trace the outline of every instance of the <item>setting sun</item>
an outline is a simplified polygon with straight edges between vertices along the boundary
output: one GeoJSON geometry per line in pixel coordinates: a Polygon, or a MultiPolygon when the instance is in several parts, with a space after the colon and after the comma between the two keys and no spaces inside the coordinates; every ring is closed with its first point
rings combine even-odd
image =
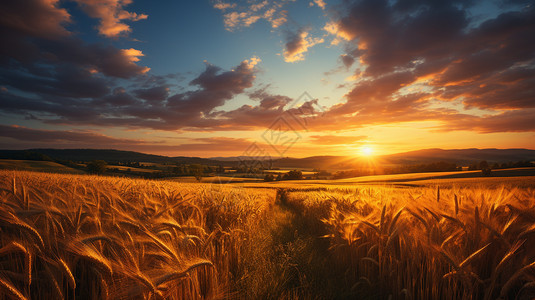
{"type": "Polygon", "coordinates": [[[373,156],[374,152],[374,150],[371,146],[367,145],[366,146],[362,146],[360,149],[360,153],[362,156],[366,156],[368,157],[373,156]]]}

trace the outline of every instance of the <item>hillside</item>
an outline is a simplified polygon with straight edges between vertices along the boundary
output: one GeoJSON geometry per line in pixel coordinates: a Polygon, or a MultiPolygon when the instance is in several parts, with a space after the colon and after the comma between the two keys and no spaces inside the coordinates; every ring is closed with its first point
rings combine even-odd
{"type": "MultiPolygon", "coordinates": [[[[240,160],[249,160],[250,158],[241,156],[231,157],[221,157],[207,158],[178,156],[173,157],[149,154],[131,151],[125,151],[109,149],[31,149],[27,150],[0,150],[0,159],[71,161],[81,161],[104,160],[111,164],[130,162],[146,162],[164,164],[169,163],[235,166],[240,165],[240,160]]],[[[376,157],[372,159],[375,164],[383,166],[419,164],[437,162],[441,161],[455,163],[461,166],[487,159],[488,163],[498,163],[522,161],[535,161],[535,150],[525,149],[473,149],[455,149],[451,150],[435,149],[426,149],[376,157]]],[[[341,170],[357,168],[363,165],[369,165],[371,159],[355,156],[314,156],[303,158],[296,158],[286,157],[282,158],[272,157],[272,166],[276,168],[318,169],[341,170]]]]}
{"type": "MultiPolygon", "coordinates": [[[[535,161],[535,150],[523,149],[456,149],[452,150],[434,149],[424,149],[415,151],[375,157],[373,160],[377,165],[405,165],[431,163],[440,161],[454,163],[461,166],[480,161],[485,160],[491,163],[500,163],[522,161],[526,160],[531,161],[535,161]]],[[[274,166],[281,168],[307,168],[336,169],[346,169],[357,168],[370,162],[369,158],[342,156],[315,156],[304,158],[283,158],[274,161],[274,166]]]]}
{"type": "Polygon", "coordinates": [[[142,153],[138,152],[107,149],[29,149],[27,150],[0,150],[0,158],[5,159],[20,159],[43,160],[43,156],[52,160],[71,161],[82,161],[103,160],[109,163],[134,162],[169,163],[202,164],[210,165],[215,164],[220,164],[221,162],[213,160],[196,157],[172,157],[142,153]]]}
{"type": "Polygon", "coordinates": [[[14,160],[0,159],[0,169],[11,170],[21,170],[28,171],[47,172],[52,173],[71,174],[84,174],[83,171],[68,167],[55,162],[47,161],[21,160],[14,160]]]}
{"type": "Polygon", "coordinates": [[[490,163],[498,162],[499,163],[514,161],[528,160],[530,161],[535,160],[535,150],[523,149],[474,149],[454,149],[450,150],[436,149],[427,149],[389,155],[383,157],[383,159],[392,163],[402,164],[407,163],[424,163],[441,161],[452,162],[459,164],[468,164],[472,162],[484,160],[488,161],[490,163]]]}

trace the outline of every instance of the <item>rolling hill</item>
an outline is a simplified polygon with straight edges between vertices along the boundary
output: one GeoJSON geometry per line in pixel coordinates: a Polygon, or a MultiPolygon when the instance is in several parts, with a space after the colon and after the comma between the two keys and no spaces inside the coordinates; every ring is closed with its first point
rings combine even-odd
{"type": "MultiPolygon", "coordinates": [[[[176,157],[148,154],[138,152],[107,149],[30,149],[28,150],[0,150],[0,159],[67,161],[82,162],[96,160],[104,160],[109,163],[136,162],[195,164],[233,166],[238,166],[241,160],[247,160],[247,157],[221,157],[211,158],[189,157],[180,156],[176,157]]],[[[427,149],[382,156],[373,158],[374,163],[381,165],[405,165],[429,163],[441,161],[455,163],[460,166],[485,160],[491,163],[498,163],[522,161],[535,161],[535,150],[525,149],[454,149],[450,150],[438,149],[427,149]]],[[[276,168],[318,169],[339,170],[356,168],[364,164],[369,164],[369,159],[360,157],[344,156],[314,156],[303,158],[294,158],[286,157],[282,158],[274,157],[271,165],[276,168]]]]}

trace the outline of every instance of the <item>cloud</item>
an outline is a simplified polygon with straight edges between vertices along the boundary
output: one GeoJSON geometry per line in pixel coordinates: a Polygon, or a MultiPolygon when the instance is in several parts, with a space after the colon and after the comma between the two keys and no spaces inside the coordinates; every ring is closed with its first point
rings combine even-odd
{"type": "Polygon", "coordinates": [[[323,29],[328,33],[335,36],[335,38],[331,41],[331,45],[337,45],[341,43],[341,42],[345,40],[346,41],[353,39],[353,36],[349,35],[351,34],[340,29],[340,24],[334,21],[333,21],[326,23],[326,24],[323,29]]]}
{"type": "MultiPolygon", "coordinates": [[[[66,9],[58,7],[59,0],[27,0],[25,1],[2,1],[0,4],[0,24],[2,35],[6,34],[9,36],[16,34],[21,34],[41,38],[54,39],[71,34],[62,25],[71,22],[70,16],[66,9]]],[[[5,39],[2,46],[8,46],[5,39]]]]}
{"type": "Polygon", "coordinates": [[[310,4],[311,6],[316,5],[322,9],[325,9],[326,5],[325,1],[323,0],[313,0],[310,4]]]}
{"type": "Polygon", "coordinates": [[[235,3],[229,4],[231,3],[227,3],[220,1],[218,1],[214,3],[214,8],[221,10],[225,10],[231,8],[235,8],[237,4],[235,3]]]}
{"type": "Polygon", "coordinates": [[[127,21],[137,21],[149,18],[146,14],[138,14],[134,12],[129,12],[124,9],[124,7],[132,3],[132,0],[74,0],[79,4],[83,11],[87,13],[90,17],[99,19],[100,22],[98,28],[99,34],[109,38],[114,38],[125,35],[131,32],[130,26],[122,22],[127,21]]]}
{"type": "Polygon", "coordinates": [[[181,151],[187,151],[193,153],[201,151],[206,151],[211,148],[214,153],[244,151],[253,143],[250,140],[242,138],[216,137],[212,137],[210,138],[199,138],[191,139],[187,142],[176,147],[176,150],[181,151]]]}
{"type": "Polygon", "coordinates": [[[4,76],[14,82],[7,82],[9,86],[35,94],[23,96],[8,89],[0,93],[0,112],[23,115],[31,115],[46,123],[75,125],[116,126],[130,128],[148,128],[164,130],[174,130],[187,128],[213,130],[224,126],[224,120],[219,118],[221,113],[213,111],[253,86],[257,71],[256,66],[261,59],[254,57],[243,61],[231,70],[226,71],[207,62],[205,70],[189,83],[188,91],[170,95],[170,87],[165,78],[148,77],[144,83],[140,81],[143,88],[130,89],[120,86],[115,86],[112,82],[99,77],[86,70],[82,75],[76,74],[77,68],[56,73],[54,77],[38,78],[21,74],[17,77],[10,73],[4,76]],[[74,80],[73,86],[64,86],[74,80]],[[58,79],[65,77],[65,81],[58,79]]]}
{"type": "Polygon", "coordinates": [[[343,63],[346,68],[347,69],[348,69],[352,66],[355,61],[355,60],[351,55],[343,54],[341,56],[340,54],[340,59],[341,59],[343,63]]]}
{"type": "Polygon", "coordinates": [[[140,89],[134,90],[135,95],[139,98],[145,100],[153,102],[160,102],[166,100],[169,94],[169,87],[165,86],[155,86],[155,87],[144,89],[140,89]]]}
{"type": "MultiPolygon", "coordinates": [[[[535,9],[529,6],[522,9],[513,6],[482,21],[476,21],[469,12],[470,2],[373,1],[369,0],[342,2],[324,29],[342,46],[345,53],[339,57],[340,68],[354,69],[352,80],[344,85],[350,88],[340,103],[321,110],[317,99],[312,99],[297,107],[291,107],[292,98],[255,86],[260,58],[254,57],[239,63],[233,68],[226,69],[207,63],[203,71],[181,86],[176,85],[178,75],[158,76],[148,73],[149,67],[140,66],[144,53],[134,48],[119,49],[108,42],[87,43],[65,28],[72,18],[58,1],[28,0],[33,6],[22,6],[14,2],[0,3],[0,15],[7,10],[13,18],[0,17],[0,30],[7,40],[0,49],[0,112],[54,125],[116,127],[132,129],[147,128],[158,130],[211,131],[254,130],[268,127],[278,118],[298,119],[303,125],[295,130],[328,130],[360,128],[370,125],[420,121],[435,121],[441,130],[473,130],[479,132],[534,131],[528,116],[535,107],[535,9]],[[222,108],[238,96],[251,98],[249,102],[230,110],[222,108]],[[18,22],[27,19],[28,23],[18,22]]],[[[214,5],[229,21],[228,30],[251,25],[264,18],[274,27],[281,25],[274,21],[285,14],[283,6],[292,1],[248,1],[247,5],[218,1],[214,5]]],[[[307,27],[288,34],[283,53],[287,62],[303,61],[311,47],[325,41],[309,36],[313,29],[307,27]]],[[[121,12],[131,1],[103,1],[91,9],[103,8],[107,14],[119,16],[111,19],[116,25],[139,16],[121,12]]],[[[324,136],[323,140],[333,142],[337,137],[324,136]]],[[[121,30],[118,35],[125,35],[129,30],[121,30]]],[[[203,144],[207,141],[193,141],[192,144],[203,144]]]]}
{"type": "Polygon", "coordinates": [[[528,108],[530,109],[518,110],[510,110],[493,115],[489,115],[480,117],[476,116],[465,116],[453,119],[443,125],[438,127],[439,130],[444,131],[460,130],[475,131],[481,133],[510,132],[520,132],[535,131],[535,122],[533,122],[533,117],[535,114],[535,108],[528,108]]]}
{"type": "Polygon", "coordinates": [[[10,71],[6,71],[0,72],[0,79],[4,84],[23,91],[44,95],[67,97],[80,98],[102,97],[108,93],[110,89],[108,81],[100,77],[94,76],[89,70],[69,65],[60,65],[43,76],[36,76],[36,74],[26,74],[26,72],[10,71]]]}
{"type": "Polygon", "coordinates": [[[315,144],[326,145],[339,145],[354,144],[367,138],[367,136],[347,136],[327,135],[311,135],[310,138],[311,143],[315,144]]]}
{"type": "Polygon", "coordinates": [[[264,89],[260,89],[253,92],[249,94],[250,99],[260,100],[260,104],[259,107],[266,110],[275,109],[282,110],[286,104],[290,103],[293,100],[289,97],[281,95],[273,95],[268,93],[264,87],[264,89]]]}
{"type": "Polygon", "coordinates": [[[78,131],[56,130],[33,129],[21,126],[11,125],[13,126],[4,125],[0,125],[0,137],[6,137],[21,141],[29,141],[39,143],[43,142],[52,143],[74,142],[79,143],[105,145],[120,145],[124,144],[133,145],[146,144],[146,142],[139,140],[127,139],[110,137],[105,135],[89,131],[78,131]]]}
{"type": "MultiPolygon", "coordinates": [[[[99,42],[90,44],[78,38],[75,34],[68,31],[64,26],[72,21],[71,16],[65,9],[58,7],[60,1],[28,0],[26,1],[3,1],[0,5],[0,31],[3,37],[3,45],[0,49],[0,67],[13,71],[21,71],[26,74],[41,76],[59,65],[71,64],[73,68],[90,69],[97,72],[101,72],[105,75],[115,77],[128,78],[148,72],[149,68],[136,65],[143,54],[140,50],[132,49],[117,49],[116,47],[99,42]]],[[[118,5],[126,4],[130,1],[117,1],[118,5]]]]}
{"type": "Polygon", "coordinates": [[[305,54],[308,50],[310,48],[317,44],[323,43],[324,42],[323,38],[312,38],[308,36],[309,32],[305,29],[301,29],[294,33],[289,32],[286,39],[285,48],[283,52],[284,60],[287,62],[296,62],[301,61],[305,59],[305,54]]]}
{"type": "Polygon", "coordinates": [[[363,0],[345,2],[338,12],[341,17],[333,19],[323,28],[334,37],[333,44],[343,43],[347,53],[340,58],[347,67],[353,65],[356,58],[360,61],[359,67],[355,72],[355,82],[352,88],[345,96],[345,102],[335,105],[326,114],[356,127],[368,124],[383,124],[400,122],[432,120],[445,123],[444,128],[455,130],[462,127],[455,119],[478,122],[476,131],[497,130],[504,131],[533,130],[532,126],[520,126],[509,117],[524,116],[523,110],[535,108],[535,43],[531,36],[535,36],[535,7],[529,6],[519,9],[513,6],[478,22],[468,11],[473,1],[436,2],[363,0]],[[471,112],[457,107],[453,110],[452,103],[463,103],[466,108],[477,108],[494,111],[493,116],[468,118],[471,112]]]}
{"type": "MultiPolygon", "coordinates": [[[[56,130],[34,129],[26,127],[14,125],[4,125],[0,124],[0,147],[14,149],[48,147],[61,147],[70,148],[74,147],[78,148],[82,147],[89,148],[110,148],[127,150],[142,151],[153,153],[157,152],[170,153],[181,153],[183,154],[205,152],[219,154],[223,152],[230,152],[234,153],[244,151],[252,144],[252,141],[242,138],[216,137],[204,138],[181,138],[182,144],[169,144],[162,141],[150,141],[138,139],[130,139],[113,137],[96,132],[87,130],[56,130]],[[19,141],[16,145],[8,143],[13,140],[19,141]]],[[[265,147],[266,145],[259,144],[265,147]]]]}
{"type": "Polygon", "coordinates": [[[221,1],[215,1],[213,7],[223,12],[224,24],[226,30],[231,31],[241,28],[250,26],[258,21],[263,19],[269,22],[272,28],[278,28],[287,22],[287,11],[282,8],[289,2],[295,2],[295,0],[278,0],[273,1],[263,0],[254,0],[246,2],[248,3],[240,6],[236,3],[229,3],[221,1]]]}

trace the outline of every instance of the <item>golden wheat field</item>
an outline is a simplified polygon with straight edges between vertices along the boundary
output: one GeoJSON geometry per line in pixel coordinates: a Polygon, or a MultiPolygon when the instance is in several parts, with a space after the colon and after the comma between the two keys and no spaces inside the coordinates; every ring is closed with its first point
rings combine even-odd
{"type": "Polygon", "coordinates": [[[328,186],[286,187],[260,188],[77,175],[64,175],[15,171],[0,171],[0,298],[5,299],[534,299],[535,293],[535,192],[533,187],[516,188],[511,186],[471,187],[464,185],[460,187],[328,186]]]}

